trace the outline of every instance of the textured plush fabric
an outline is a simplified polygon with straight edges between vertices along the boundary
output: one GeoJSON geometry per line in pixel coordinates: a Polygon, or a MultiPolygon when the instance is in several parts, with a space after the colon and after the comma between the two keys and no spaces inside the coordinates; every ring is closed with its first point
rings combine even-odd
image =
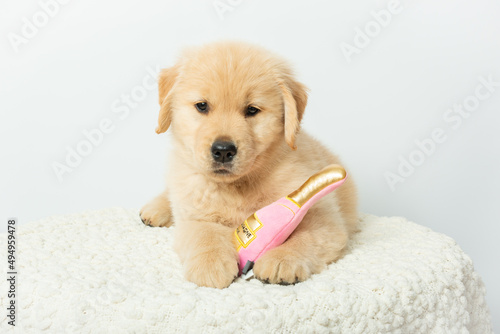
{"type": "MultiPolygon", "coordinates": [[[[138,216],[138,210],[114,209],[52,217],[18,227],[18,297],[17,330],[21,332],[84,333],[88,332],[107,333],[171,333],[259,332],[362,333],[491,333],[488,309],[484,297],[485,289],[470,260],[451,238],[400,218],[390,218],[367,215],[361,216],[360,231],[353,239],[345,256],[326,270],[304,282],[291,286],[264,284],[254,279],[247,281],[240,278],[224,290],[200,287],[183,279],[181,263],[172,249],[173,228],[153,228],[144,226],[138,216]]],[[[5,314],[7,283],[3,278],[0,284],[1,308],[5,314]]],[[[2,315],[0,326],[1,333],[10,327],[2,315]]],[[[0,248],[6,250],[4,233],[0,248]]]]}

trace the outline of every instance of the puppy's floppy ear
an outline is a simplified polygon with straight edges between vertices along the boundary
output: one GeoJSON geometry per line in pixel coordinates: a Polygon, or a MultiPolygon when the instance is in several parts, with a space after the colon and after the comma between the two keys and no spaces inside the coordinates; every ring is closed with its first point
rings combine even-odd
{"type": "Polygon", "coordinates": [[[295,141],[296,135],[300,128],[300,124],[307,102],[308,97],[307,94],[307,87],[291,78],[290,76],[288,78],[279,80],[279,85],[283,95],[284,107],[284,127],[285,139],[288,145],[294,150],[296,150],[295,141]]]}
{"type": "Polygon", "coordinates": [[[159,134],[167,131],[171,123],[172,111],[172,89],[176,81],[178,75],[178,71],[176,67],[172,67],[170,68],[162,69],[159,75],[158,81],[159,87],[159,103],[161,107],[160,109],[158,121],[158,126],[155,132],[159,134]]]}

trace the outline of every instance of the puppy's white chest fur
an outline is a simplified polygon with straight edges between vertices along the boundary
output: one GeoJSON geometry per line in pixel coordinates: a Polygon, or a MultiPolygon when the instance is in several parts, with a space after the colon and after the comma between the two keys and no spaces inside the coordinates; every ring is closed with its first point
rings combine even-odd
{"type": "Polygon", "coordinates": [[[195,174],[180,178],[170,181],[170,198],[171,198],[174,221],[193,220],[205,220],[216,221],[227,226],[235,227],[260,208],[271,203],[273,194],[267,194],[255,189],[250,190],[248,186],[239,187],[233,184],[219,183],[209,180],[201,174],[195,174]]]}

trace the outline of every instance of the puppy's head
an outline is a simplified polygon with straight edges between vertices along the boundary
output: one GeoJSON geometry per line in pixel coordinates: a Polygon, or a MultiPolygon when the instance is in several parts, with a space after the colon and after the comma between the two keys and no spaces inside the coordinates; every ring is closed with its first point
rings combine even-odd
{"type": "Polygon", "coordinates": [[[264,160],[273,158],[270,152],[286,143],[295,150],[295,139],[307,101],[306,88],[294,79],[291,69],[284,61],[268,52],[254,46],[240,43],[226,42],[212,44],[187,51],[175,66],[162,70],[159,79],[159,100],[161,107],[156,132],[161,133],[170,128],[176,140],[178,159],[183,159],[190,163],[199,171],[217,180],[230,182],[265,164],[264,160]]]}

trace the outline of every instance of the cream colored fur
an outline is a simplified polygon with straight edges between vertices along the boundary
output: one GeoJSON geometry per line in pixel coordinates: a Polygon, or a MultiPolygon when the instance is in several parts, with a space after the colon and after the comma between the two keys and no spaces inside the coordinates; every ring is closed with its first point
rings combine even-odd
{"type": "MultiPolygon", "coordinates": [[[[147,225],[167,227],[176,222],[175,248],[183,263],[187,279],[201,286],[224,288],[231,284],[238,273],[237,254],[232,241],[234,229],[252,213],[293,191],[312,175],[328,164],[341,162],[320,143],[298,128],[307,103],[307,89],[295,79],[287,63],[273,54],[256,46],[233,42],[218,42],[186,51],[175,66],[162,71],[159,79],[160,111],[157,132],[171,131],[173,139],[166,190],[141,209],[141,216],[147,225]],[[210,147],[217,138],[225,138],[234,142],[238,148],[230,174],[215,174],[210,147]],[[206,114],[199,113],[194,105],[201,101],[208,102],[209,110],[206,114]],[[259,108],[261,112],[251,117],[245,117],[245,110],[250,105],[259,108]]],[[[318,273],[341,256],[351,234],[357,229],[357,206],[356,191],[351,176],[342,187],[319,201],[307,214],[299,226],[284,244],[268,252],[255,263],[254,270],[256,277],[274,283],[292,283],[305,280],[312,274],[318,273]]]]}

